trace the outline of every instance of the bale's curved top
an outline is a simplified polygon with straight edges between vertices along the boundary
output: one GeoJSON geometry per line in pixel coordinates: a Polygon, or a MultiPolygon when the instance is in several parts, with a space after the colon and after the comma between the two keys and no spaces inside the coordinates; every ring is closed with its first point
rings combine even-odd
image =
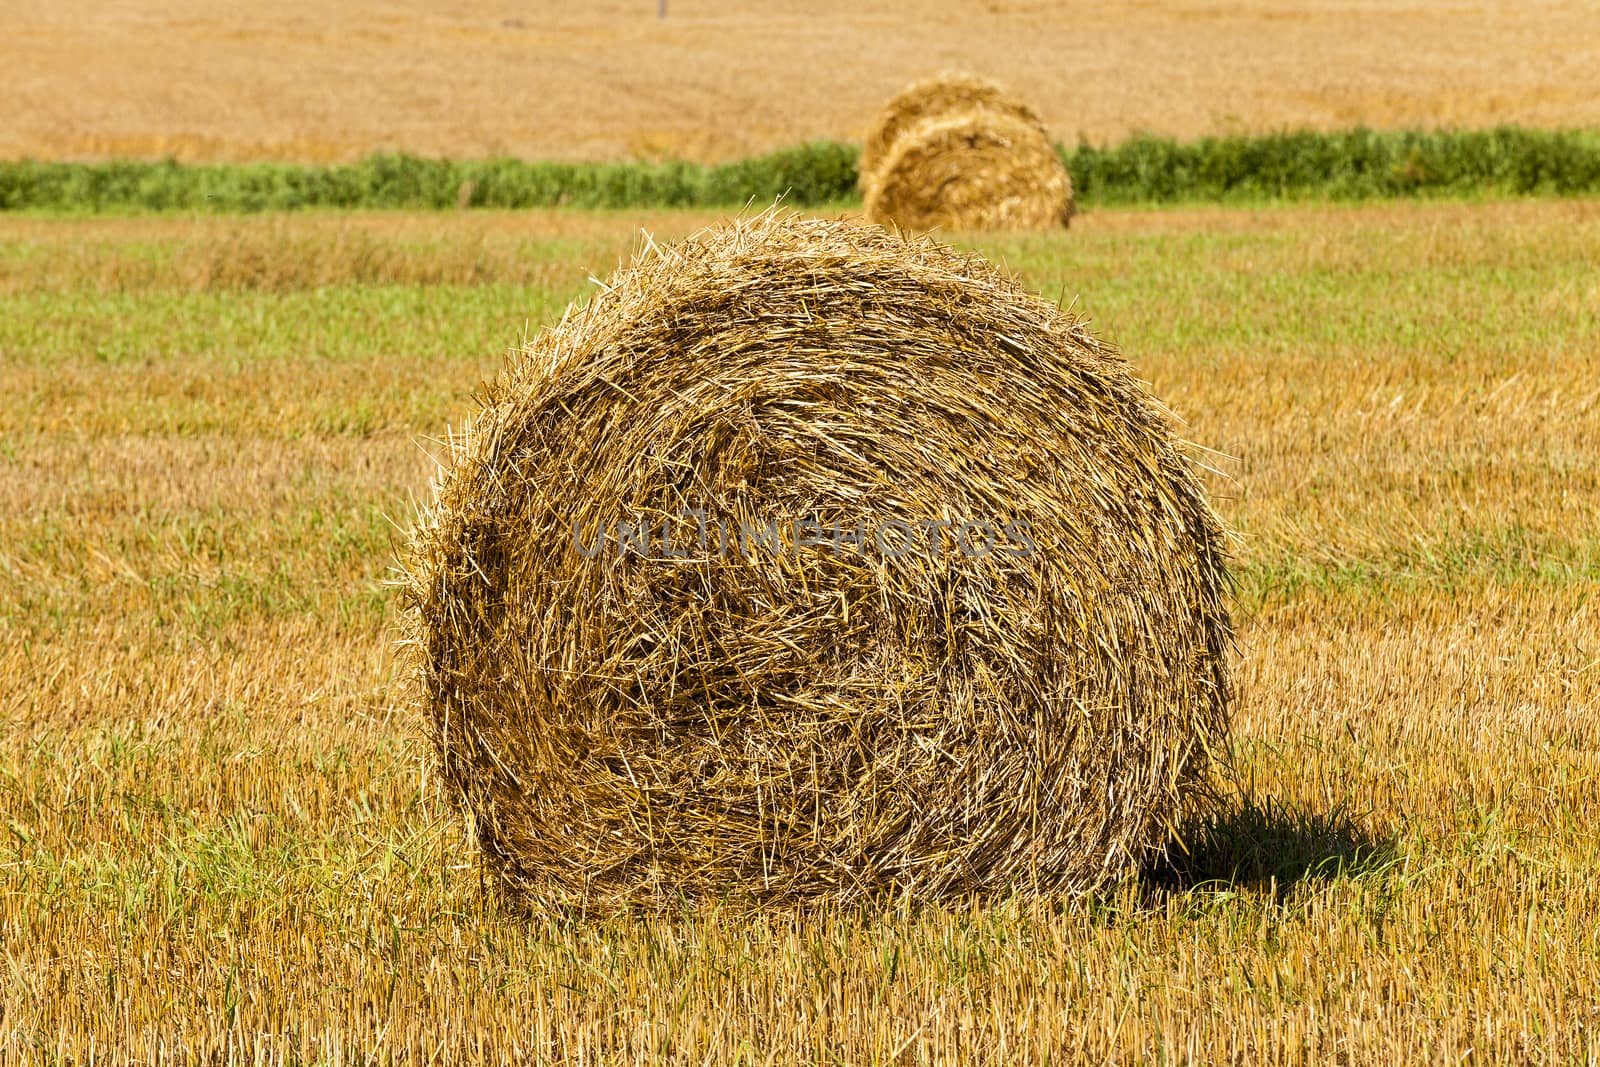
{"type": "Polygon", "coordinates": [[[1068,225],[1074,209],[1071,181],[1063,163],[1043,133],[1030,124],[1007,116],[981,110],[944,114],[902,131],[864,194],[864,211],[869,221],[908,230],[948,229],[1049,229],[1068,225]]]}
{"type": "Polygon", "coordinates": [[[420,692],[442,775],[469,811],[485,858],[508,886],[550,902],[603,908],[729,896],[763,903],[906,892],[937,897],[1010,887],[1060,891],[1093,887],[1162,846],[1227,730],[1222,533],[1158,406],[1087,326],[977,258],[866,226],[765,213],[643,256],[591,301],[536,338],[482,394],[483,412],[456,436],[409,555],[406,603],[420,692]]]}
{"type": "Polygon", "coordinates": [[[963,71],[944,71],[930,78],[912,84],[895,96],[883,110],[875,127],[864,144],[859,163],[859,185],[865,193],[895,142],[904,131],[922,122],[949,114],[982,110],[1010,116],[1035,127],[1042,136],[1047,136],[1043,123],[1034,111],[996,82],[963,71]]]}

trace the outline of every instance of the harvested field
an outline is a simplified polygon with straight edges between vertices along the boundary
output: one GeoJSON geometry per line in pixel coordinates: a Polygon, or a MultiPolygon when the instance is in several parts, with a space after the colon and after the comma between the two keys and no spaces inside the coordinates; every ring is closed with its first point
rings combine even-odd
{"type": "MultiPolygon", "coordinates": [[[[180,1046],[196,1060],[295,1061],[951,1062],[959,1057],[1058,1062],[1595,1062],[1600,1059],[1600,630],[1599,441],[1600,202],[1544,202],[1092,211],[1070,232],[968,241],[1118,342],[1213,466],[1211,499],[1239,533],[1234,776],[1215,824],[1188,827],[1191,855],[1122,881],[1092,903],[1049,909],[1013,902],[727,917],[714,905],[586,924],[515,911],[484,885],[429,759],[394,650],[393,554],[431,469],[427,438],[471,409],[468,393],[530,329],[554,319],[634,247],[634,216],[564,213],[0,221],[0,735],[0,1061],[155,1058],[180,1046]]],[[[663,213],[647,220],[659,239],[685,235],[714,217],[663,213]]],[[[1439,40],[1477,39],[1458,18],[1439,40]]]]}
{"type": "Polygon", "coordinates": [[[885,101],[907,83],[949,66],[1003,79],[1062,140],[1116,141],[1139,129],[1187,138],[1213,132],[1366,126],[1600,126],[1600,42],[1593,5],[1582,0],[1553,0],[1461,6],[1421,0],[1336,4],[1320,0],[1146,3],[1113,6],[1084,2],[928,0],[907,20],[902,6],[831,1],[750,5],[721,0],[672,0],[665,21],[648,0],[573,4],[513,2],[373,6],[344,0],[294,0],[245,12],[193,0],[108,6],[81,0],[22,0],[8,5],[0,94],[9,103],[0,156],[348,160],[384,150],[464,158],[506,153],[540,159],[609,159],[662,156],[724,161],[817,138],[861,142],[885,101]]]}

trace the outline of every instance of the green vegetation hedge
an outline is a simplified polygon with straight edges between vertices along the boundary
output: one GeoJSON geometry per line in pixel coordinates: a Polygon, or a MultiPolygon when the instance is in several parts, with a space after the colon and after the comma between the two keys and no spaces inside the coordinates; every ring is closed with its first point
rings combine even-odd
{"type": "MultiPolygon", "coordinates": [[[[466,206],[500,208],[564,206],[613,209],[657,207],[733,208],[769,204],[781,195],[794,208],[859,202],[856,146],[819,142],[717,167],[678,162],[583,164],[512,160],[454,161],[384,155],[350,165],[318,166],[279,164],[188,165],[169,162],[0,162],[0,210],[99,211],[205,210],[227,212],[329,208],[451,209],[466,206]]],[[[1590,131],[1547,131],[1507,127],[1484,131],[1296,133],[1204,139],[1190,143],[1140,136],[1116,146],[1061,149],[1079,205],[1306,198],[1353,199],[1418,195],[1571,195],[1600,193],[1600,134],[1590,131]]]]}

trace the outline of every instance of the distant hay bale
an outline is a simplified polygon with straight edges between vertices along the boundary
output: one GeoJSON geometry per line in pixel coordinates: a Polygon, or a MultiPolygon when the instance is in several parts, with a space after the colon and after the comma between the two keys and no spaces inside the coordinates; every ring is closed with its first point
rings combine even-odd
{"type": "Polygon", "coordinates": [[[859,175],[868,220],[905,229],[1045,229],[1067,226],[1075,210],[1071,180],[1036,113],[995,83],[969,74],[947,73],[909,87],[889,104],[862,152],[859,175]]]}
{"type": "Polygon", "coordinates": [[[953,114],[978,110],[1007,115],[1036,127],[1042,137],[1046,135],[1043,123],[1029,107],[997,83],[966,72],[947,71],[907,87],[891,100],[882,113],[875,128],[864,144],[859,164],[860,183],[864,193],[894,143],[904,131],[925,121],[953,114]]]}
{"type": "Polygon", "coordinates": [[[869,185],[863,206],[869,222],[911,230],[1049,229],[1067,225],[1074,210],[1069,174],[1049,142],[1028,124],[982,111],[933,118],[902,133],[869,185]]]}
{"type": "Polygon", "coordinates": [[[728,898],[766,904],[911,894],[922,900],[1005,889],[1044,892],[1089,890],[1160,850],[1206,781],[1209,760],[1228,732],[1223,534],[1159,406],[1085,324],[979,259],[876,228],[766,213],[642,255],[595,298],[534,339],[482,393],[482,414],[456,435],[406,559],[408,640],[441,777],[467,812],[486,863],[511,890],[547,904],[600,910],[728,898]]]}

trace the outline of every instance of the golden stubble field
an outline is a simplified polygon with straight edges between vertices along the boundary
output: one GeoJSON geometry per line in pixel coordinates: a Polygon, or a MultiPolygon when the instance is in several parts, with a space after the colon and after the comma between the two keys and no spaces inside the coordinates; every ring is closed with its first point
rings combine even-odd
{"type": "Polygon", "coordinates": [[[81,0],[21,0],[7,5],[0,54],[0,157],[347,160],[381,150],[461,157],[507,154],[544,159],[607,159],[666,156],[718,161],[816,139],[861,140],[882,104],[906,83],[948,66],[1004,79],[1038,110],[1058,140],[1116,140],[1138,129],[1176,136],[1299,128],[1600,124],[1600,20],[1589,0],[1441,3],[1430,0],[1180,0],[1107,5],[1080,0],[930,0],[913,6],[824,0],[753,4],[719,0],[669,0],[667,19],[657,18],[657,0],[352,3],[348,0],[295,0],[243,10],[192,0],[98,4],[81,0]]]}
{"type": "Polygon", "coordinates": [[[430,439],[470,409],[468,393],[524,331],[554,317],[629,250],[641,223],[665,239],[711,221],[711,216],[559,213],[0,221],[0,752],[0,1061],[413,1062],[1320,1062],[1600,1062],[1600,569],[1599,202],[1089,212],[1066,234],[967,241],[1083,311],[1122,345],[1212,464],[1216,506],[1239,532],[1236,752],[1218,825],[1180,863],[1134,876],[1099,899],[1054,907],[1013,901],[734,918],[710,911],[589,923],[512,911],[486,889],[430,773],[393,650],[392,548],[428,483],[430,439]]]}

